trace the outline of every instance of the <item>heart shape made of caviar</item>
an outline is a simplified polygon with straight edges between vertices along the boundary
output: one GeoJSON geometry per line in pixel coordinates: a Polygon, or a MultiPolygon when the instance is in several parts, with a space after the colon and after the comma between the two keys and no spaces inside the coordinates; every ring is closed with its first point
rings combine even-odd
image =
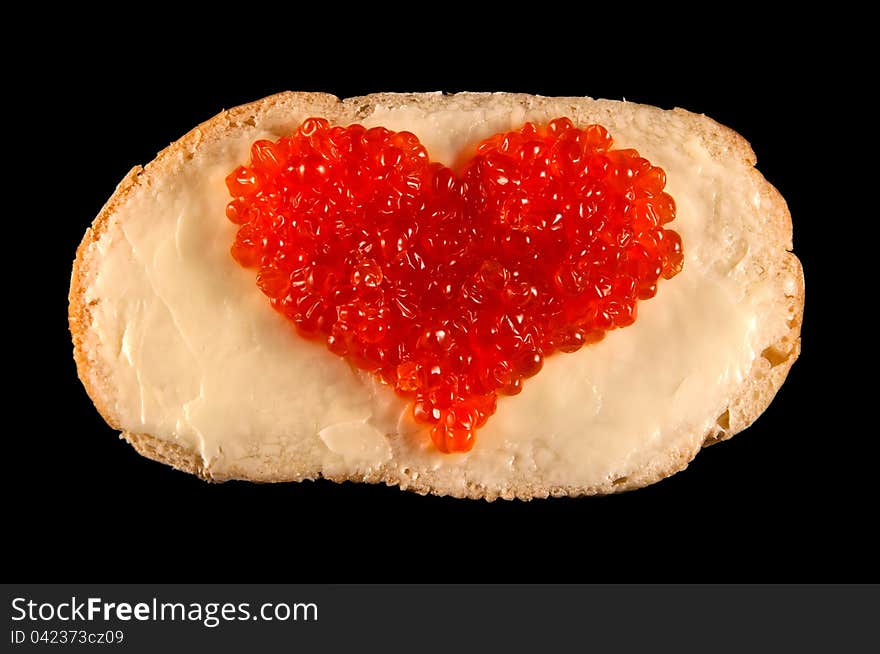
{"type": "Polygon", "coordinates": [[[239,226],[231,252],[240,265],[258,269],[257,284],[275,308],[289,318],[303,337],[323,339],[332,352],[375,374],[412,402],[415,420],[431,425],[432,442],[443,452],[470,450],[477,430],[495,410],[497,396],[519,394],[524,380],[540,372],[544,357],[556,351],[571,352],[602,339],[607,330],[633,324],[637,301],[655,296],[659,277],[671,278],[681,270],[683,259],[680,236],[662,226],[675,218],[675,202],[664,190],[665,172],[631,150],[614,150],[609,132],[597,124],[577,129],[567,117],[495,135],[481,143],[459,173],[432,161],[414,134],[376,128],[330,126],[325,119],[309,118],[290,137],[253,143],[249,165],[237,167],[226,179],[232,198],[226,216],[239,226]]]}

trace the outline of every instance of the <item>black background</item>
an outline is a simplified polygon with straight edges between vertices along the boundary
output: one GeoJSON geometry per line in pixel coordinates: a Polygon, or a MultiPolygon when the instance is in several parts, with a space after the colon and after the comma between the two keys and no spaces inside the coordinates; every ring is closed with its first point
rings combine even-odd
{"type": "Polygon", "coordinates": [[[143,40],[120,30],[42,38],[39,44],[50,63],[22,69],[30,101],[17,108],[16,137],[24,139],[9,184],[34,185],[28,195],[13,187],[28,234],[14,249],[26,259],[16,267],[25,295],[16,305],[32,317],[14,333],[15,392],[7,409],[12,418],[4,464],[10,572],[19,578],[61,581],[137,579],[147,581],[856,581],[877,577],[867,528],[876,509],[869,451],[877,427],[850,427],[857,405],[841,386],[837,366],[851,354],[838,332],[839,282],[827,255],[830,239],[844,230],[841,199],[827,188],[829,176],[848,161],[826,156],[840,146],[845,125],[831,115],[827,98],[849,91],[820,34],[834,27],[816,25],[795,35],[753,25],[729,37],[681,23],[595,40],[590,31],[620,32],[589,16],[572,18],[575,34],[554,33],[539,41],[527,15],[512,40],[501,25],[450,31],[441,39],[412,27],[365,29],[360,39],[340,39],[308,22],[272,26],[265,40],[232,23],[200,41],[170,21],[143,40]],[[614,98],[703,112],[744,134],[757,153],[760,171],[786,196],[795,220],[795,250],[804,263],[808,290],[802,355],[770,409],[742,436],[704,451],[686,471],[647,489],[612,497],[490,503],[419,496],[392,488],[323,482],[266,486],[235,482],[215,486],[140,457],[103,422],[77,379],[66,322],[66,295],[76,244],[123,174],[219,110],[284,89],[325,91],[343,97],[376,91],[491,90],[614,98]]]}

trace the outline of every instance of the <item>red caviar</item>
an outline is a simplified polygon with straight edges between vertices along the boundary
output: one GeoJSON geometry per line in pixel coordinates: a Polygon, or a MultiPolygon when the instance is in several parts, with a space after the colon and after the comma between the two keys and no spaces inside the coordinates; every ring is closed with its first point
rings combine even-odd
{"type": "Polygon", "coordinates": [[[257,283],[275,308],[290,319],[302,336],[324,340],[331,351],[376,374],[413,402],[414,419],[430,425],[433,442],[442,452],[467,451],[473,446],[475,433],[495,410],[497,396],[519,394],[525,379],[540,372],[545,357],[555,351],[572,352],[602,339],[607,330],[633,324],[638,300],[654,297],[659,277],[672,278],[683,266],[680,235],[663,227],[675,218],[675,202],[664,190],[666,174],[632,149],[613,150],[610,134],[598,124],[577,129],[567,117],[496,135],[482,142],[459,174],[431,160],[415,134],[359,126],[331,127],[325,119],[309,118],[291,137],[253,143],[250,163],[233,171],[225,181],[233,198],[226,216],[239,226],[231,254],[241,265],[258,269],[257,283]]]}

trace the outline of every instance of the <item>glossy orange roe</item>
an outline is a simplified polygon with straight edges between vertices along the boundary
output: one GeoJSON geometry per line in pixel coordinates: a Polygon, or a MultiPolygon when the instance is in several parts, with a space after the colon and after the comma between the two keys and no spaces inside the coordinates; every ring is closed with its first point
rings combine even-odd
{"type": "Polygon", "coordinates": [[[331,351],[372,372],[413,401],[414,419],[430,425],[433,442],[442,452],[467,451],[473,446],[475,433],[495,410],[497,396],[519,394],[525,380],[541,371],[545,357],[555,351],[572,352],[602,339],[607,330],[634,323],[637,301],[655,296],[659,277],[671,278],[681,270],[683,259],[680,235],[662,227],[675,218],[675,202],[664,191],[665,173],[633,150],[612,150],[610,134],[598,124],[578,129],[565,117],[541,127],[531,124],[484,140],[459,175],[430,159],[414,134],[360,126],[330,127],[324,119],[310,118],[291,137],[253,143],[249,165],[237,168],[226,180],[234,200],[227,205],[227,218],[240,226],[231,252],[240,265],[258,269],[257,285],[305,337],[323,339],[331,351]]]}

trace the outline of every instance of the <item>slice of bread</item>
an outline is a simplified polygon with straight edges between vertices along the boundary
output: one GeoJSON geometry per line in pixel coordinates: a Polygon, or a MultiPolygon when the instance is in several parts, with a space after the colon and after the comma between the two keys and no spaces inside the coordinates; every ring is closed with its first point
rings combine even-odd
{"type": "Polygon", "coordinates": [[[791,219],[783,198],[754,168],[755,156],[744,138],[702,115],[615,101],[506,94],[380,94],[343,100],[321,93],[282,93],[218,114],[165,149],[146,167],[135,167],[121,182],[84,237],[74,263],[69,299],[69,318],[79,376],[100,413],[140,454],[210,480],[288,481],[321,478],[387,483],[424,493],[486,499],[584,495],[616,492],[645,486],[685,468],[702,446],[729,438],[752,423],[767,408],[799,353],[804,294],[802,267],[791,251],[791,219]],[[664,170],[679,213],[671,226],[683,236],[685,271],[660,285],[656,298],[640,303],[636,325],[610,332],[604,341],[571,354],[554,354],[518,396],[503,398],[469,454],[440,455],[410,417],[404,400],[317,344],[300,339],[257,289],[254,272],[239,267],[228,254],[236,227],[225,219],[225,174],[246,161],[252,141],[288,135],[308,116],[320,116],[338,124],[362,123],[415,132],[434,159],[450,165],[478,141],[500,131],[567,115],[579,126],[598,122],[609,130],[618,148],[632,147],[664,170]]]}

